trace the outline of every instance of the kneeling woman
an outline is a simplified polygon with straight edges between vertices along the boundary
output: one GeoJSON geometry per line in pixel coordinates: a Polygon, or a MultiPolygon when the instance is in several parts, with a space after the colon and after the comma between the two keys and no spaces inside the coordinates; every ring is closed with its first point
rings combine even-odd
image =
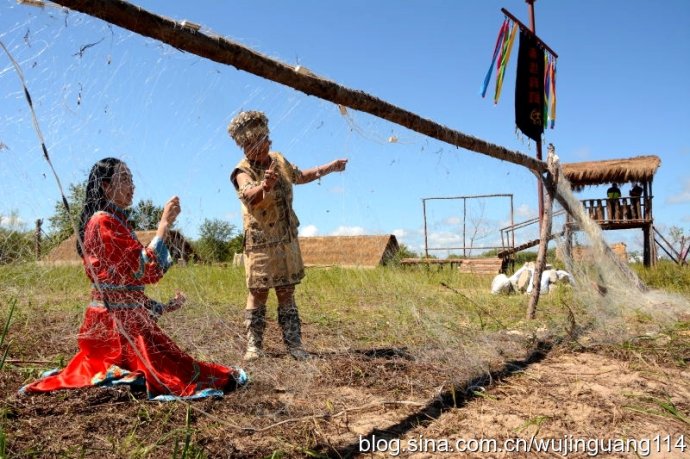
{"type": "Polygon", "coordinates": [[[79,351],[62,371],[47,376],[22,388],[19,392],[34,393],[91,386],[108,386],[120,384],[145,385],[149,398],[160,400],[221,395],[246,383],[247,377],[242,369],[197,361],[178,347],[156,324],[157,317],[165,312],[177,309],[184,303],[185,297],[179,293],[165,305],[148,298],[144,292],[144,285],[158,282],[171,264],[171,257],[164,241],[170,228],[181,211],[179,200],[176,196],[165,204],[155,237],[146,248],[139,242],[122,209],[131,206],[134,189],[131,172],[125,163],[115,158],[105,158],[94,165],[90,173],[86,189],[85,203],[81,215],[77,248],[82,257],[86,273],[93,283],[91,302],[88,306],[78,337],[79,351]]]}

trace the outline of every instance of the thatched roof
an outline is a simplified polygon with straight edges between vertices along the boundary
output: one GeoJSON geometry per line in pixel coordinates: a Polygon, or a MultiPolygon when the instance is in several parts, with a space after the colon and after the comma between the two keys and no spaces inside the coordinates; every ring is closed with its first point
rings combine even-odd
{"type": "Polygon", "coordinates": [[[651,181],[661,162],[659,157],[654,155],[649,155],[623,159],[619,159],[573,163],[566,163],[562,164],[562,169],[565,176],[571,182],[573,189],[580,189],[585,186],[596,185],[600,185],[610,183],[647,182],[651,181]]]}
{"type": "MultiPolygon", "coordinates": [[[[81,264],[83,260],[79,256],[76,250],[76,236],[72,235],[52,250],[42,261],[51,264],[81,264]]],[[[169,249],[174,260],[181,260],[188,261],[192,259],[200,259],[191,246],[181,233],[171,230],[167,242],[169,249]]],[[[155,237],[156,231],[136,231],[137,237],[142,244],[147,245],[155,237]]]]}
{"type": "Polygon", "coordinates": [[[376,235],[372,236],[335,236],[313,237],[300,237],[299,242],[305,266],[346,266],[373,267],[385,264],[394,257],[398,250],[398,243],[394,235],[376,235]]]}

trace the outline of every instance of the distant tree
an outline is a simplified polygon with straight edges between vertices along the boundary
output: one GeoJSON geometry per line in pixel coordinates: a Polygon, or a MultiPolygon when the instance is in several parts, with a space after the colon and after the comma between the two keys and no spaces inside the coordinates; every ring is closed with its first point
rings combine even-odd
{"type": "Polygon", "coordinates": [[[480,257],[485,258],[489,258],[498,257],[498,252],[502,249],[498,249],[494,248],[495,249],[489,249],[485,251],[480,254],[480,257]]]}
{"type": "Polygon", "coordinates": [[[486,210],[486,203],[483,199],[477,202],[477,209],[471,208],[469,210],[469,214],[467,217],[468,229],[470,233],[469,238],[469,249],[467,249],[467,256],[472,257],[472,247],[474,247],[475,243],[485,239],[489,236],[490,228],[485,214],[486,210]]]}
{"type": "Polygon", "coordinates": [[[154,205],[152,200],[148,199],[149,200],[140,200],[132,209],[130,213],[129,218],[135,230],[156,230],[160,221],[163,211],[163,207],[154,205]]]}
{"type": "Polygon", "coordinates": [[[79,217],[84,203],[86,186],[86,182],[70,184],[66,199],[69,206],[69,213],[65,207],[62,199],[58,200],[55,205],[55,214],[48,218],[50,225],[49,236],[51,240],[52,244],[58,244],[72,235],[74,231],[74,225],[79,225],[79,217]]]}
{"type": "Polygon", "coordinates": [[[228,244],[228,251],[229,255],[233,255],[236,253],[242,253],[244,249],[244,234],[239,233],[232,237],[228,244]]]}
{"type": "Polygon", "coordinates": [[[399,244],[398,250],[390,262],[395,265],[398,265],[402,259],[407,258],[417,258],[419,255],[404,244],[399,244]]]}
{"type": "Polygon", "coordinates": [[[670,243],[672,247],[679,256],[679,261],[687,261],[687,252],[690,245],[690,233],[686,233],[684,229],[677,226],[671,226],[668,230],[668,238],[670,243]]]}
{"type": "Polygon", "coordinates": [[[210,261],[228,261],[230,257],[234,252],[230,252],[238,246],[238,237],[236,227],[228,222],[218,219],[205,219],[202,223],[199,230],[200,237],[196,245],[196,250],[203,259],[210,261]]]}
{"type": "Polygon", "coordinates": [[[21,261],[26,261],[31,259],[35,256],[33,242],[33,233],[26,230],[26,226],[20,219],[16,210],[7,215],[0,215],[0,264],[6,264],[21,261]]]}

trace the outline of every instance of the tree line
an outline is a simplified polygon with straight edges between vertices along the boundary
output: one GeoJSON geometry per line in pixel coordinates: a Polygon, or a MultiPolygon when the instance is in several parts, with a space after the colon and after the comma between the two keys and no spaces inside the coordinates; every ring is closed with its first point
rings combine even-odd
{"type": "MultiPolygon", "coordinates": [[[[85,198],[86,183],[84,183],[70,184],[66,198],[69,207],[69,211],[60,200],[55,203],[54,212],[48,219],[48,228],[37,235],[35,229],[27,227],[15,210],[8,215],[0,215],[0,264],[35,260],[37,256],[44,256],[74,233],[85,198]],[[36,254],[36,245],[37,237],[41,239],[40,254],[36,254]]],[[[231,261],[235,253],[243,252],[243,235],[235,225],[220,219],[204,219],[199,228],[199,238],[194,241],[189,241],[201,260],[209,262],[224,262],[231,261]]],[[[139,201],[128,210],[128,218],[135,231],[143,231],[156,230],[164,207],[155,205],[151,199],[139,201]]]]}

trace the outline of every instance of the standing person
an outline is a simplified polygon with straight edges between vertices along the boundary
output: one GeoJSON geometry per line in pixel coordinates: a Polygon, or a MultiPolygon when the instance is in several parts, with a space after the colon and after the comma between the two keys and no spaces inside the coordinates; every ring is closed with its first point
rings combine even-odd
{"type": "Polygon", "coordinates": [[[617,199],[621,197],[621,192],[619,188],[617,183],[612,183],[611,187],[607,189],[607,198],[612,199],[617,199]]]}
{"type": "Polygon", "coordinates": [[[609,220],[617,220],[618,218],[619,201],[621,197],[621,193],[617,183],[613,183],[611,187],[607,191],[608,217],[609,220]]]}
{"type": "Polygon", "coordinates": [[[290,163],[279,153],[270,151],[268,120],[263,112],[247,111],[238,114],[228,126],[229,134],[243,151],[244,157],[236,166],[229,177],[239,196],[243,215],[246,284],[249,290],[245,312],[245,324],[248,342],[244,359],[248,361],[261,357],[268,291],[275,288],[278,304],[278,320],[286,347],[293,358],[303,360],[309,357],[301,342],[301,324],[294,296],[295,287],[305,275],[298,239],[298,219],[293,210],[293,184],[302,184],[311,182],[333,172],[346,170],[347,159],[337,159],[327,164],[302,171],[290,163]]]}
{"type": "Polygon", "coordinates": [[[631,199],[632,219],[638,220],[642,218],[641,211],[641,197],[643,193],[643,189],[638,182],[634,182],[629,194],[630,194],[631,199]]]}
{"type": "Polygon", "coordinates": [[[246,383],[247,377],[242,369],[197,361],[178,347],[156,324],[157,316],[181,307],[185,301],[185,296],[178,292],[170,302],[164,305],[146,297],[143,286],[159,281],[173,262],[164,240],[181,210],[179,198],[173,197],[166,203],[154,238],[147,247],[141,245],[123,210],[131,205],[134,191],[131,172],[125,163],[115,158],[105,158],[94,165],[88,178],[85,201],[80,219],[77,249],[83,260],[86,274],[93,283],[91,298],[78,337],[79,351],[62,371],[47,376],[22,388],[21,393],[36,393],[64,389],[121,384],[145,385],[149,398],[160,400],[217,396],[246,383]]]}

